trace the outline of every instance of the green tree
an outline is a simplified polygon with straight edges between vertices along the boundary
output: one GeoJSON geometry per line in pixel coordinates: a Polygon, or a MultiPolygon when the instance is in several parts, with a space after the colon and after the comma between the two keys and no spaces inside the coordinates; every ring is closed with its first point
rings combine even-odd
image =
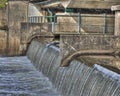
{"type": "Polygon", "coordinates": [[[0,8],[4,8],[6,4],[6,1],[8,0],[0,0],[0,8]]]}

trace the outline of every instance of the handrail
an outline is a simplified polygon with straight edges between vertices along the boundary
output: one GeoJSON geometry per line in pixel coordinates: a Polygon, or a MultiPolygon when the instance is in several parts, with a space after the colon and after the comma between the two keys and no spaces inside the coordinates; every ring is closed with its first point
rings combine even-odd
{"type": "MultiPolygon", "coordinates": [[[[54,21],[51,21],[52,32],[55,33],[59,32],[57,31],[62,32],[73,32],[73,31],[79,34],[80,34],[84,33],[82,31],[83,29],[86,33],[90,34],[88,33],[91,33],[92,30],[94,34],[96,31],[97,35],[98,33],[101,34],[113,34],[114,30],[114,24],[108,24],[108,20],[106,19],[111,18],[111,20],[114,20],[114,16],[104,14],[102,15],[90,15],[92,16],[88,15],[81,14],[67,15],[52,15],[52,13],[48,8],[48,10],[51,15],[52,16],[39,16],[29,17],[29,22],[32,23],[49,23],[48,18],[54,18],[54,21]],[[69,17],[67,18],[71,17],[77,17],[77,20],[74,18],[75,19],[75,23],[64,21],[66,22],[62,21],[59,21],[59,17],[69,17]],[[93,18],[96,17],[95,20],[98,18],[99,20],[99,18],[103,18],[100,24],[98,25],[94,20],[94,23],[90,21],[89,20],[90,18],[89,17],[93,18]],[[88,17],[88,21],[83,22],[83,21],[86,17],[87,19],[88,17]],[[67,26],[69,27],[66,29],[62,27],[67,26]],[[87,29],[90,28],[90,30],[87,29]],[[89,23],[91,22],[91,24],[89,23]],[[85,31],[84,29],[85,27],[85,31]],[[66,24],[68,25],[65,25],[66,24]],[[59,29],[61,30],[58,30],[59,29]]],[[[112,21],[113,23],[115,22],[113,21],[112,21]]]]}

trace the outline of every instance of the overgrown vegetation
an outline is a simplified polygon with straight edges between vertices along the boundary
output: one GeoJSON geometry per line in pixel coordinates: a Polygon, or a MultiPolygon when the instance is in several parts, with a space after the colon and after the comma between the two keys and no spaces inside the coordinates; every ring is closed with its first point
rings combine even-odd
{"type": "Polygon", "coordinates": [[[0,0],[0,8],[4,8],[6,5],[6,1],[8,0],[0,0]]]}

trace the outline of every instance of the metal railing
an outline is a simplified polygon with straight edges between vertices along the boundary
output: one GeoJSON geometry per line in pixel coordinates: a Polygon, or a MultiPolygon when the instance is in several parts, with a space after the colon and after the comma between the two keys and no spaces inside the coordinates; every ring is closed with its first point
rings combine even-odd
{"type": "Polygon", "coordinates": [[[47,21],[45,17],[41,16],[32,16],[34,17],[29,17],[29,21],[27,22],[32,23],[47,23],[47,21]]]}
{"type": "Polygon", "coordinates": [[[107,14],[99,15],[91,15],[85,14],[87,15],[83,14],[78,14],[74,15],[63,15],[47,16],[43,16],[29,17],[29,23],[50,23],[52,26],[52,32],[57,33],[71,33],[88,34],[113,34],[114,32],[114,18],[116,18],[112,15],[105,15],[107,14]]]}

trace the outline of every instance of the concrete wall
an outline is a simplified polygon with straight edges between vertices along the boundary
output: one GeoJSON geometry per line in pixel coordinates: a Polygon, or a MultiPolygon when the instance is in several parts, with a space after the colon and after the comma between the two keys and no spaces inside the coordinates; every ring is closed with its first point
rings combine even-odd
{"type": "Polygon", "coordinates": [[[119,5],[113,6],[111,8],[112,11],[115,11],[115,34],[116,36],[120,36],[120,3],[119,5]]]}
{"type": "MultiPolygon", "coordinates": [[[[120,36],[120,12],[117,12],[116,15],[116,19],[115,30],[115,34],[116,36],[120,36]]],[[[119,10],[120,10],[120,9],[119,8],[119,10]]]]}
{"type": "Polygon", "coordinates": [[[0,56],[3,55],[7,54],[6,53],[6,39],[7,41],[6,37],[7,38],[5,30],[0,30],[0,47],[1,45],[0,50],[0,56]]]}
{"type": "Polygon", "coordinates": [[[49,23],[45,24],[39,23],[29,23],[23,22],[25,23],[21,23],[21,41],[20,39],[21,43],[25,43],[26,44],[30,41],[32,40],[30,39],[36,39],[34,38],[39,37],[42,36],[40,37],[45,36],[51,36],[52,37],[53,36],[51,32],[51,24],[49,23]],[[27,27],[28,26],[30,27],[27,27]]]}
{"type": "Polygon", "coordinates": [[[18,51],[19,53],[19,45],[20,43],[17,37],[11,37],[10,35],[9,39],[9,42],[7,41],[8,39],[7,40],[7,35],[5,31],[4,30],[0,30],[0,56],[6,56],[19,55],[18,51]],[[8,49],[8,45],[9,43],[9,48],[8,49]]]}
{"type": "Polygon", "coordinates": [[[0,55],[2,56],[6,56],[21,55],[23,52],[23,46],[22,48],[20,43],[21,36],[20,30],[21,26],[21,22],[27,22],[27,11],[28,3],[27,1],[23,1],[25,2],[18,0],[20,1],[12,1],[10,0],[7,5],[6,8],[7,9],[0,9],[0,47],[1,45],[0,51],[0,55]]]}
{"type": "Polygon", "coordinates": [[[6,27],[7,23],[6,12],[5,7],[4,9],[0,9],[0,47],[1,45],[0,50],[0,55],[1,55],[5,54],[6,48],[6,37],[7,39],[6,32],[7,32],[6,27]]]}
{"type": "MultiPolygon", "coordinates": [[[[116,51],[120,51],[120,38],[118,37],[116,38],[115,36],[107,35],[61,35],[60,42],[61,54],[63,59],[71,55],[75,52],[78,51],[93,50],[106,51],[104,50],[109,51],[107,50],[116,51]]],[[[93,65],[93,63],[97,63],[98,64],[111,66],[116,68],[120,69],[120,60],[116,58],[111,56],[107,57],[101,56],[96,56],[86,57],[86,56],[82,58],[79,59],[83,61],[83,62],[87,62],[88,65],[93,65]],[[114,61],[118,60],[117,61],[117,62],[114,61]]]]}
{"type": "Polygon", "coordinates": [[[111,6],[115,5],[119,5],[120,3],[120,1],[118,0],[113,0],[115,1],[111,0],[71,0],[71,1],[68,5],[67,7],[74,8],[89,8],[102,9],[111,9],[111,6]]]}
{"type": "Polygon", "coordinates": [[[8,55],[12,56],[10,55],[18,55],[22,54],[23,50],[24,50],[23,46],[22,46],[20,41],[21,37],[21,32],[20,34],[21,30],[20,32],[21,24],[21,22],[27,22],[27,18],[28,12],[27,14],[28,10],[27,12],[28,8],[28,2],[26,1],[22,2],[24,1],[9,1],[8,4],[7,8],[8,22],[8,26],[9,28],[7,36],[8,34],[8,45],[7,43],[8,55]],[[13,45],[10,43],[11,42],[13,43],[13,45]],[[16,45],[15,41],[16,42],[18,43],[16,45]],[[11,41],[13,39],[14,42],[11,41]],[[12,36],[12,39],[11,38],[12,36]]]}
{"type": "Polygon", "coordinates": [[[7,25],[7,19],[6,12],[5,8],[1,9],[0,10],[0,29],[2,29],[6,26],[4,25],[7,25]]]}

